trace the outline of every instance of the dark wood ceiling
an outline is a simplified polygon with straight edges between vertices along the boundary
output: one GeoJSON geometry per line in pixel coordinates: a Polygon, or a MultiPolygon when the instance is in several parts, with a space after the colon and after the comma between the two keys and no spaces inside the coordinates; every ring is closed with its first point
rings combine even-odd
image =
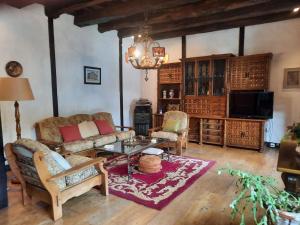
{"type": "Polygon", "coordinates": [[[148,23],[151,27],[150,35],[156,39],[176,37],[191,34],[207,32],[238,27],[284,20],[300,17],[300,12],[293,12],[293,8],[300,7],[300,0],[88,0],[7,0],[6,3],[12,6],[20,8],[33,3],[39,3],[45,5],[45,15],[56,18],[65,13],[70,14],[74,16],[74,24],[81,27],[97,24],[99,32],[104,32],[112,30],[117,30],[120,37],[126,37],[138,34],[144,23],[144,13],[148,11],[148,23]]]}

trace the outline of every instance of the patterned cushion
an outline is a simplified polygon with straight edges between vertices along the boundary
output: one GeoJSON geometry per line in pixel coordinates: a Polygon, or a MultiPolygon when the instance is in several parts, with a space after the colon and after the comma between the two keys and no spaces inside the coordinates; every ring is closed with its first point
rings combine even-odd
{"type": "Polygon", "coordinates": [[[98,129],[96,125],[93,121],[84,121],[78,124],[78,125],[80,133],[82,138],[86,138],[94,136],[99,134],[99,133],[98,129]]]}
{"type": "Polygon", "coordinates": [[[167,139],[171,141],[177,141],[178,135],[178,134],[170,132],[158,131],[159,132],[154,132],[150,135],[155,138],[160,138],[167,139]]]}
{"type": "Polygon", "coordinates": [[[63,145],[64,149],[68,151],[75,152],[77,152],[93,148],[94,146],[94,142],[90,140],[81,140],[72,142],[64,143],[63,145]]]}
{"type": "Polygon", "coordinates": [[[162,127],[164,128],[168,119],[176,120],[180,121],[179,129],[178,133],[183,130],[188,128],[188,118],[187,114],[181,111],[169,111],[164,114],[164,118],[162,127]]]}
{"type": "Polygon", "coordinates": [[[106,120],[111,126],[115,131],[115,126],[113,122],[112,115],[110,113],[104,112],[101,112],[97,113],[92,115],[92,116],[94,120],[106,120]]]}
{"type": "Polygon", "coordinates": [[[180,121],[179,120],[169,119],[165,122],[163,129],[163,131],[170,132],[178,132],[180,124],[180,121]]]}
{"type": "Polygon", "coordinates": [[[116,135],[118,140],[120,141],[128,139],[130,139],[130,137],[134,137],[135,136],[135,132],[134,130],[131,130],[127,131],[119,131],[115,132],[115,136],[116,135]]]}
{"type": "MultiPolygon", "coordinates": [[[[91,177],[97,175],[98,173],[95,168],[94,166],[91,167],[86,169],[71,175],[67,176],[66,177],[66,182],[67,186],[76,184],[89,177],[91,177]]],[[[72,155],[66,158],[67,160],[71,165],[73,167],[77,165],[79,165],[83,163],[91,160],[91,158],[86,157],[78,155],[72,155]]]]}
{"type": "MultiPolygon", "coordinates": [[[[14,149],[18,149],[19,148],[18,152],[19,152],[23,151],[19,149],[26,147],[25,148],[26,151],[26,148],[29,149],[34,152],[38,151],[42,151],[44,154],[45,158],[44,158],[47,165],[48,170],[51,175],[55,175],[59,173],[64,171],[64,168],[63,168],[52,158],[51,151],[47,146],[39,142],[29,139],[19,139],[21,140],[17,140],[14,144],[14,149]]],[[[65,179],[63,178],[56,180],[56,182],[60,189],[64,189],[66,186],[65,179]]]]}
{"type": "Polygon", "coordinates": [[[116,140],[117,140],[115,135],[101,135],[100,137],[94,140],[94,145],[95,147],[99,147],[104,145],[109,144],[116,142],[116,140]]]}

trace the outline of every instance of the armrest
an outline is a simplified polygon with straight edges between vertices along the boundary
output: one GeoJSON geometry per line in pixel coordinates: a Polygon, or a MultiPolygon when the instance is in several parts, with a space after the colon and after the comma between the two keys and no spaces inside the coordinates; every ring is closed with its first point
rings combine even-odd
{"type": "Polygon", "coordinates": [[[60,173],[53,176],[46,181],[53,181],[58,179],[61,178],[68,176],[81,171],[92,166],[101,163],[102,165],[105,161],[106,163],[106,158],[98,157],[98,158],[88,161],[76,166],[72,167],[72,168],[60,173]]]}
{"type": "Polygon", "coordinates": [[[63,143],[61,142],[48,141],[48,140],[39,139],[38,141],[46,145],[51,149],[57,151],[57,149],[60,149],[61,150],[63,146],[63,143]]]}
{"type": "Polygon", "coordinates": [[[129,130],[133,130],[133,128],[132,127],[124,126],[115,126],[115,128],[120,128],[120,129],[124,128],[129,130]]]}

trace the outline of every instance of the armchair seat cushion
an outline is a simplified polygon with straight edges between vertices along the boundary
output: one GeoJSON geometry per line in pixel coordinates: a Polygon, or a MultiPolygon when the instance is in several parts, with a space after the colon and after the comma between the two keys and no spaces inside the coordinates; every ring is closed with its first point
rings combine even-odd
{"type": "Polygon", "coordinates": [[[177,141],[178,137],[178,134],[170,132],[160,131],[156,132],[154,132],[150,135],[155,138],[159,138],[166,139],[172,141],[177,141]]]}
{"type": "Polygon", "coordinates": [[[94,142],[90,140],[81,140],[72,142],[64,143],[63,145],[64,149],[68,151],[75,152],[77,152],[93,148],[94,146],[94,142]]]}
{"type": "Polygon", "coordinates": [[[133,130],[130,130],[126,131],[116,131],[115,134],[117,138],[118,141],[122,141],[131,138],[129,137],[134,137],[135,135],[135,131],[133,130]]]}
{"type": "MultiPolygon", "coordinates": [[[[90,177],[92,177],[98,175],[98,173],[94,166],[90,167],[81,171],[65,177],[66,179],[66,185],[69,186],[79,183],[84,180],[90,177]]],[[[77,165],[79,165],[83,163],[91,160],[91,158],[86,157],[78,155],[72,155],[66,158],[66,159],[70,164],[73,167],[77,165]]]]}

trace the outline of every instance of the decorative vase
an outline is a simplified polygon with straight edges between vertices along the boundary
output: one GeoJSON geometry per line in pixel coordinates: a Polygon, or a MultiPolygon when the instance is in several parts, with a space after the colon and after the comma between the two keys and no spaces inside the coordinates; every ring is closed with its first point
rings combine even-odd
{"type": "Polygon", "coordinates": [[[170,89],[169,93],[169,97],[172,98],[174,97],[174,90],[172,89],[170,89]]]}
{"type": "Polygon", "coordinates": [[[167,97],[167,91],[165,90],[163,90],[162,94],[163,92],[163,99],[166,99],[167,97]]]}

